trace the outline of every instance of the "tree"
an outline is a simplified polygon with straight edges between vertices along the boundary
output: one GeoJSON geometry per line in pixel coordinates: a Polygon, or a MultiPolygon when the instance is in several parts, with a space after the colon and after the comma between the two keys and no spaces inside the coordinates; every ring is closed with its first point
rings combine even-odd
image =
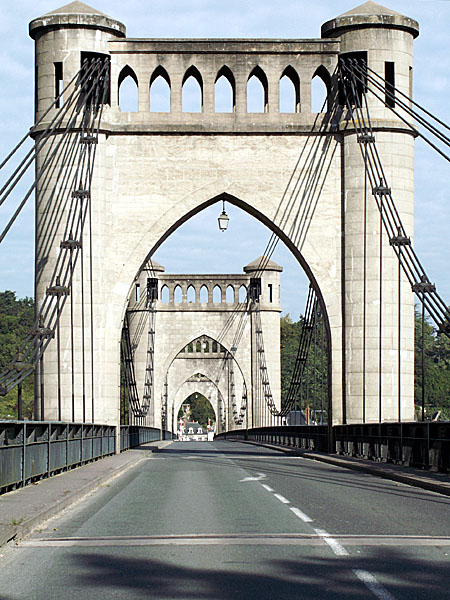
{"type": "Polygon", "coordinates": [[[429,319],[425,317],[423,332],[423,344],[422,340],[422,322],[421,311],[416,305],[415,310],[415,403],[417,416],[421,419],[423,378],[422,361],[422,345],[424,350],[423,358],[425,370],[425,418],[429,419],[437,412],[441,411],[440,420],[450,420],[450,339],[445,335],[441,333],[430,323],[429,319]]]}
{"type": "MultiPolygon", "coordinates": [[[[183,403],[183,405],[190,405],[190,412],[189,416],[192,421],[195,421],[202,425],[203,428],[206,429],[209,418],[211,423],[215,421],[215,414],[212,406],[209,400],[201,394],[197,393],[192,393],[183,403]]],[[[178,414],[178,418],[181,418],[184,414],[182,406],[178,414]]]]}
{"type": "MultiPolygon", "coordinates": [[[[17,353],[33,326],[34,316],[34,300],[30,298],[17,299],[15,292],[11,291],[0,292],[0,372],[16,357],[17,353]]],[[[34,399],[34,386],[33,375],[26,378],[22,384],[23,414],[24,418],[32,418],[34,399]]],[[[17,390],[13,389],[5,396],[0,398],[0,418],[17,419],[17,390]]]]}

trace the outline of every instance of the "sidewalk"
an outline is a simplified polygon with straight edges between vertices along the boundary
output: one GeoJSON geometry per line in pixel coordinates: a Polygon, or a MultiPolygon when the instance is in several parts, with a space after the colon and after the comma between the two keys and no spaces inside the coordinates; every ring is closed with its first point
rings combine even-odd
{"type": "Polygon", "coordinates": [[[107,457],[27,486],[0,496],[0,547],[4,545],[10,540],[22,538],[41,523],[52,517],[110,480],[131,468],[150,456],[154,452],[172,443],[172,441],[157,441],[148,443],[122,453],[107,457]]]}
{"type": "Polygon", "coordinates": [[[427,471],[411,467],[388,463],[371,461],[366,459],[344,456],[329,454],[297,448],[286,447],[273,444],[266,444],[249,441],[245,441],[245,443],[262,446],[288,454],[291,454],[337,466],[367,473],[376,476],[404,483],[413,486],[450,496],[450,475],[448,474],[427,471]]]}

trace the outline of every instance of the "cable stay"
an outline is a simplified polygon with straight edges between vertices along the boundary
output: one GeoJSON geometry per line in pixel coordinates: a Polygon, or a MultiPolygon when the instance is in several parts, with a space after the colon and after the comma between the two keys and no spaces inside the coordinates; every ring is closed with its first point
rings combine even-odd
{"type": "Polygon", "coordinates": [[[428,136],[417,128],[416,124],[420,125],[440,142],[450,148],[450,139],[449,135],[439,130],[433,121],[445,129],[450,131],[450,127],[396,87],[390,83],[386,82],[386,80],[369,67],[365,61],[361,61],[360,65],[356,59],[342,59],[344,69],[349,69],[357,83],[357,89],[365,88],[413,131],[415,135],[420,137],[444,158],[450,162],[450,155],[441,150],[428,136]],[[405,116],[405,113],[414,120],[412,124],[405,116]],[[413,105],[417,107],[419,111],[412,109],[413,105]],[[433,120],[427,119],[422,113],[428,116],[433,120]],[[397,107],[402,110],[396,110],[397,107]]]}
{"type": "MultiPolygon", "coordinates": [[[[31,374],[42,357],[51,340],[56,337],[58,352],[58,398],[60,396],[60,318],[68,297],[72,306],[74,270],[79,257],[83,252],[83,236],[87,220],[91,230],[91,192],[93,172],[99,131],[104,105],[109,93],[109,62],[97,59],[88,66],[76,80],[76,92],[73,102],[68,102],[62,110],[66,114],[70,107],[73,111],[61,135],[55,136],[64,116],[60,117],[44,135],[50,141],[50,149],[39,168],[36,180],[42,180],[38,193],[38,199],[42,198],[51,185],[49,202],[55,198],[60,199],[66,215],[60,247],[47,290],[37,314],[33,328],[18,353],[19,359],[12,361],[0,375],[0,394],[4,395],[31,374]],[[71,155],[73,162],[69,168],[63,164],[57,170],[57,160],[61,150],[64,156],[71,155]],[[66,175],[60,179],[56,187],[50,182],[64,170],[66,175]]],[[[62,223],[47,222],[43,216],[39,224],[43,231],[55,236],[62,223]]],[[[43,133],[36,143],[36,148],[41,152],[43,133]]],[[[36,183],[31,187],[36,188],[36,183]]]]}
{"type": "Polygon", "coordinates": [[[237,407],[235,386],[234,369],[234,356],[228,353],[228,382],[229,398],[231,401],[231,410],[234,422],[237,425],[242,425],[247,409],[247,387],[244,379],[243,384],[241,405],[239,411],[237,407]]]}
{"type": "MultiPolygon", "coordinates": [[[[155,339],[156,309],[156,302],[158,298],[158,280],[154,277],[148,277],[146,293],[142,294],[137,305],[131,309],[127,310],[122,331],[121,356],[124,372],[127,396],[129,405],[135,417],[146,417],[149,413],[154,394],[154,361],[155,339]],[[142,401],[140,400],[136,382],[135,369],[135,354],[146,324],[147,324],[147,342],[144,387],[142,401]],[[132,319],[139,313],[139,319],[132,341],[130,334],[130,326],[132,319]]],[[[153,269],[150,262],[144,269],[154,275],[153,269]]]]}
{"type": "Polygon", "coordinates": [[[381,220],[389,239],[390,244],[408,281],[419,300],[423,304],[439,331],[450,337],[450,310],[436,291],[435,285],[430,282],[405,230],[393,198],[378,151],[371,121],[365,86],[361,82],[362,80],[355,75],[354,61],[348,62],[341,60],[339,80],[340,89],[357,135],[366,174],[379,211],[381,220]]]}

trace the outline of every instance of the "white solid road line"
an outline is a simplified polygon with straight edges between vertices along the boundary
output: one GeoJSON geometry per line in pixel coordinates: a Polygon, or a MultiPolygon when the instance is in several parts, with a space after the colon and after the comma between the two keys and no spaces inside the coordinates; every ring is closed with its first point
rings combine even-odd
{"type": "Polygon", "coordinates": [[[279,494],[275,493],[274,492],[274,497],[275,497],[284,504],[290,504],[290,501],[283,496],[279,494]]]}
{"type": "Polygon", "coordinates": [[[359,569],[354,569],[353,572],[379,600],[395,600],[395,599],[373,575],[367,571],[359,569]]]}
{"type": "Polygon", "coordinates": [[[290,507],[290,510],[298,517],[303,521],[306,522],[311,522],[314,520],[304,513],[299,509],[295,507],[290,507]]]}

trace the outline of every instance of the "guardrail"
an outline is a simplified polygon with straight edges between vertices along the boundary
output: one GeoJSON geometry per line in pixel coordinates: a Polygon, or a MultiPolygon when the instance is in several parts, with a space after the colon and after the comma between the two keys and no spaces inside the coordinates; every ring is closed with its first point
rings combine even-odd
{"type": "Polygon", "coordinates": [[[219,439],[233,439],[254,441],[260,443],[276,444],[290,447],[314,450],[327,452],[329,447],[329,429],[327,425],[298,425],[294,426],[280,426],[255,428],[246,430],[244,429],[221,433],[216,436],[219,439]]]}
{"type": "Polygon", "coordinates": [[[308,425],[269,427],[236,430],[219,434],[215,437],[221,439],[251,440],[260,443],[278,444],[283,446],[327,452],[382,462],[388,462],[448,473],[450,469],[450,422],[413,422],[411,423],[392,423],[349,425],[338,425],[329,428],[325,425],[312,426],[308,425]]]}
{"type": "Polygon", "coordinates": [[[114,426],[74,423],[23,421],[0,422],[0,493],[26,485],[34,481],[56,474],[60,472],[115,453],[116,449],[116,430],[114,426]]]}
{"type": "Polygon", "coordinates": [[[124,451],[131,448],[136,447],[142,444],[154,441],[176,439],[175,435],[168,431],[162,430],[152,427],[148,427],[132,425],[120,425],[120,450],[124,451]]]}
{"type": "Polygon", "coordinates": [[[450,472],[450,422],[430,422],[368,424],[358,425],[341,425],[333,427],[335,451],[338,454],[416,467],[444,472],[450,472]]]}

